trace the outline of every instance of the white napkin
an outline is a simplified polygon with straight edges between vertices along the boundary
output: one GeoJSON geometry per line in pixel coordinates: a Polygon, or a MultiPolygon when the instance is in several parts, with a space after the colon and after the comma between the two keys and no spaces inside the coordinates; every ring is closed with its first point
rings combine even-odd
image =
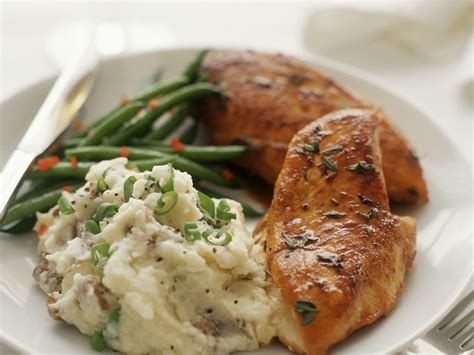
{"type": "Polygon", "coordinates": [[[424,0],[402,1],[395,1],[370,1],[337,3],[330,8],[320,9],[314,12],[306,23],[305,34],[305,45],[315,52],[325,52],[348,46],[362,45],[371,41],[389,41],[398,46],[425,56],[438,59],[454,57],[463,49],[472,35],[474,18],[473,12],[474,4],[471,0],[442,0],[428,1],[424,0]]]}

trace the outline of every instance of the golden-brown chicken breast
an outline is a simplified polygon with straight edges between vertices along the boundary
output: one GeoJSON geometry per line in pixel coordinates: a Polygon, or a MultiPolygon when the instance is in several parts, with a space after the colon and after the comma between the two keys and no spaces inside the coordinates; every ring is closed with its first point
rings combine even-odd
{"type": "MultiPolygon", "coordinates": [[[[211,137],[216,144],[228,144],[238,141],[245,141],[254,148],[238,161],[244,167],[262,177],[270,184],[274,183],[280,170],[290,141],[295,133],[309,123],[332,111],[347,108],[362,108],[370,106],[346,91],[332,80],[310,66],[293,58],[277,54],[266,54],[247,51],[218,51],[209,53],[203,68],[208,73],[210,82],[220,84],[228,95],[228,99],[209,98],[203,101],[199,108],[198,116],[203,118],[210,129],[211,137]]],[[[420,165],[404,138],[387,122],[383,119],[381,133],[383,164],[390,199],[397,202],[414,203],[427,201],[427,192],[420,165]]]]}
{"type": "Polygon", "coordinates": [[[369,108],[336,111],[310,124],[296,134],[292,140],[276,184],[272,204],[260,229],[260,237],[266,238],[266,249],[269,269],[275,285],[280,291],[286,306],[282,311],[282,319],[288,319],[288,313],[292,314],[294,332],[288,331],[288,321],[279,333],[280,339],[293,350],[310,354],[325,354],[331,346],[345,338],[355,330],[376,320],[391,311],[402,289],[406,272],[414,259],[416,233],[415,222],[412,218],[395,216],[390,212],[381,161],[378,136],[379,117],[369,108]]]}

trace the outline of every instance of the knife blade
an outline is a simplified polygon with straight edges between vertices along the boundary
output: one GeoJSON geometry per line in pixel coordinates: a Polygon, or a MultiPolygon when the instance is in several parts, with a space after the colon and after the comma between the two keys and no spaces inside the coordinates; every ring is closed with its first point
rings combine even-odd
{"type": "Polygon", "coordinates": [[[76,48],[76,51],[72,54],[73,58],[60,74],[19,144],[10,157],[0,175],[0,220],[3,218],[10,202],[15,195],[29,167],[37,156],[44,152],[69,126],[89,95],[98,72],[99,58],[92,41],[76,48]]]}

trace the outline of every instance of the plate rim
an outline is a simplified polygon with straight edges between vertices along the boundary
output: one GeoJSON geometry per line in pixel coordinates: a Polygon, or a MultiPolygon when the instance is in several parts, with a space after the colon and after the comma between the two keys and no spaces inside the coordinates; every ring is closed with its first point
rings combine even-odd
{"type": "MultiPolygon", "coordinates": [[[[159,48],[115,55],[102,59],[100,65],[115,61],[125,60],[130,58],[163,53],[164,52],[191,52],[208,48],[212,50],[250,50],[281,53],[295,57],[313,66],[321,66],[322,72],[327,69],[347,75],[376,88],[385,95],[389,95],[401,101],[412,110],[429,121],[437,132],[445,137],[459,155],[459,162],[466,166],[471,166],[465,155],[456,142],[444,133],[441,125],[426,112],[415,104],[412,99],[398,89],[394,88],[386,81],[365,70],[339,60],[302,50],[287,49],[281,50],[270,47],[259,47],[236,45],[231,47],[225,46],[171,45],[159,48]]],[[[436,313],[425,325],[411,335],[399,341],[385,352],[392,353],[401,350],[414,340],[421,337],[437,324],[451,311],[464,295],[474,281],[472,268],[471,273],[467,272],[450,302],[447,302],[444,308],[436,313]]],[[[8,95],[0,100],[0,107],[19,96],[30,90],[36,90],[43,85],[52,85],[59,73],[55,73],[35,81],[8,95]]],[[[15,350],[25,353],[31,353],[29,349],[0,329],[0,343],[3,342],[15,350]]],[[[472,180],[472,168],[468,173],[472,180]]],[[[472,231],[467,231],[468,234],[473,235],[472,231]]]]}

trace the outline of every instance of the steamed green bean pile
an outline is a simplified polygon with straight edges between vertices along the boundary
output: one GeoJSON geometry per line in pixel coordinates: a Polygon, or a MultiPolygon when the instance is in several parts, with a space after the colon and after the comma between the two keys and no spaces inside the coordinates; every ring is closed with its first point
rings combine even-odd
{"type": "MultiPolygon", "coordinates": [[[[127,157],[130,163],[140,171],[152,169],[156,165],[171,163],[176,168],[192,175],[194,180],[218,186],[236,188],[238,184],[232,174],[215,166],[215,164],[238,158],[247,150],[247,146],[203,146],[193,145],[198,131],[198,121],[192,116],[194,103],[198,100],[213,95],[224,95],[220,88],[205,82],[207,77],[199,71],[207,51],[201,51],[177,78],[164,82],[156,82],[143,92],[121,103],[84,129],[60,143],[56,143],[57,151],[49,153],[45,152],[27,175],[27,191],[19,196],[9,209],[6,215],[0,223],[0,231],[13,234],[25,232],[34,226],[36,213],[46,211],[57,204],[63,190],[73,191],[82,185],[84,178],[90,167],[98,161],[120,157],[127,157]],[[183,126],[190,116],[193,123],[187,127],[183,126]]],[[[251,217],[259,214],[246,204],[244,211],[251,217]]]]}

